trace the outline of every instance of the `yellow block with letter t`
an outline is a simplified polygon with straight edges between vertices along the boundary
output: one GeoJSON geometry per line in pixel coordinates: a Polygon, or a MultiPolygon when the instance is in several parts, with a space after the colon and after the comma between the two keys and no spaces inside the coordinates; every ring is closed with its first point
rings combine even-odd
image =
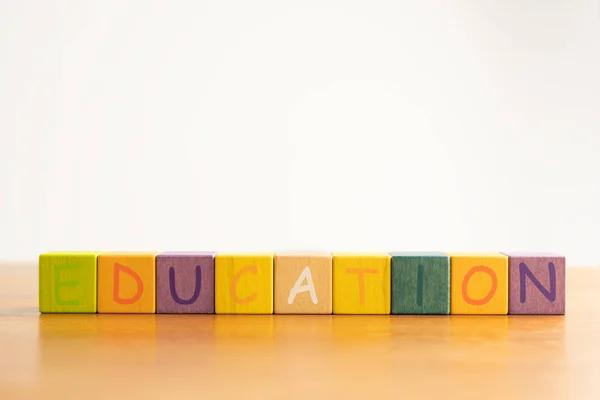
{"type": "Polygon", "coordinates": [[[391,255],[383,253],[366,254],[342,253],[333,253],[333,314],[390,314],[391,302],[391,255]]]}

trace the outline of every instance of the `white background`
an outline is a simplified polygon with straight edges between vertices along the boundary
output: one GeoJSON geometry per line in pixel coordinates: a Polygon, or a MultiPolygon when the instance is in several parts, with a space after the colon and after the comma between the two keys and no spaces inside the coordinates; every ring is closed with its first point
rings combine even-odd
{"type": "Polygon", "coordinates": [[[35,260],[40,252],[60,249],[253,251],[291,249],[370,251],[413,250],[470,251],[542,250],[563,253],[569,265],[600,265],[600,15],[598,1],[185,1],[48,1],[0,0],[0,260],[35,260]]]}

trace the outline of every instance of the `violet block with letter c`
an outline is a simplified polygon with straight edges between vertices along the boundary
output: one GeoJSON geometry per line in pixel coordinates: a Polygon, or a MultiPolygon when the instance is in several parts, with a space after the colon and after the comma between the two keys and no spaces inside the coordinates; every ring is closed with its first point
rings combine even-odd
{"type": "Polygon", "coordinates": [[[502,252],[509,257],[509,307],[508,314],[522,314],[537,315],[548,314],[565,315],[566,278],[565,257],[557,254],[546,253],[502,252]]]}
{"type": "Polygon", "coordinates": [[[156,313],[187,313],[210,314],[214,313],[215,303],[214,299],[215,293],[215,258],[216,252],[165,252],[156,256],[156,313]]]}

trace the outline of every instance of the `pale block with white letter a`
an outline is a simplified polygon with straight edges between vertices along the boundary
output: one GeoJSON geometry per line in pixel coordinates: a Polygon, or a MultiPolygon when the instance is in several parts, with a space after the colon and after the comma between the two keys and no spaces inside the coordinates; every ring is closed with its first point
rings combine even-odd
{"type": "Polygon", "coordinates": [[[279,314],[332,314],[332,256],[328,253],[276,253],[274,261],[274,313],[279,314]]]}

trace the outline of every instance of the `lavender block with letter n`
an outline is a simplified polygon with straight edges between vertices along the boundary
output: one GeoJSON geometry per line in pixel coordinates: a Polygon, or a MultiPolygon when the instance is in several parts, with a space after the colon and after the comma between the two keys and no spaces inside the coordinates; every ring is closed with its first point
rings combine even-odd
{"type": "Polygon", "coordinates": [[[506,252],[502,254],[509,256],[509,314],[528,314],[533,315],[550,314],[565,315],[565,286],[566,280],[565,257],[557,254],[547,253],[506,252]]]}
{"type": "Polygon", "coordinates": [[[214,313],[214,298],[215,292],[214,280],[215,252],[167,252],[159,254],[156,258],[156,289],[157,313],[214,313]]]}

